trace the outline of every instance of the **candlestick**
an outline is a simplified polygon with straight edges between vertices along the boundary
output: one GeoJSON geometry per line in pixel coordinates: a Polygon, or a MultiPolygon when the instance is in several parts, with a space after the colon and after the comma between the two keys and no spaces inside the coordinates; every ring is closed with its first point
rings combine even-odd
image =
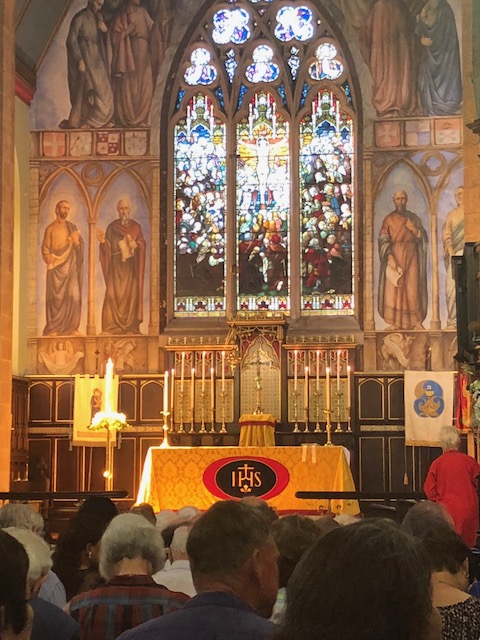
{"type": "Polygon", "coordinates": [[[180,377],[181,375],[180,382],[180,390],[183,394],[184,388],[184,384],[185,364],[185,352],[182,352],[181,357],[181,370],[180,377]]]}
{"type": "Polygon", "coordinates": [[[203,394],[205,391],[205,367],[206,351],[202,353],[201,373],[202,378],[201,379],[201,388],[203,394]]]}
{"type": "Polygon", "coordinates": [[[298,352],[296,349],[294,352],[294,391],[297,392],[298,381],[297,378],[297,366],[298,352]]]}
{"type": "Polygon", "coordinates": [[[226,352],[222,351],[221,364],[221,390],[223,394],[225,391],[225,353],[226,352]]]}
{"type": "Polygon", "coordinates": [[[340,392],[340,379],[341,363],[340,359],[341,355],[341,353],[338,349],[337,354],[337,369],[336,373],[337,383],[337,394],[341,393],[340,392]]]}
{"type": "Polygon", "coordinates": [[[190,433],[194,433],[194,428],[195,416],[194,412],[195,404],[195,370],[193,367],[191,370],[191,389],[190,400],[191,420],[190,433]]]}
{"type": "Polygon", "coordinates": [[[164,413],[168,412],[169,402],[169,396],[168,389],[169,391],[168,382],[169,373],[168,370],[164,372],[164,384],[163,405],[163,411],[164,413]]]}
{"type": "Polygon", "coordinates": [[[330,412],[331,408],[330,399],[330,369],[328,366],[326,369],[326,379],[325,400],[325,409],[327,413],[327,420],[329,423],[330,419],[330,412]]]}
{"type": "Polygon", "coordinates": [[[211,376],[211,409],[213,410],[215,402],[215,397],[214,378],[214,369],[213,366],[210,370],[211,376]]]}
{"type": "Polygon", "coordinates": [[[105,380],[105,400],[104,404],[106,412],[112,412],[112,404],[111,400],[113,384],[113,361],[109,357],[106,365],[105,380]]]}
{"type": "Polygon", "coordinates": [[[351,404],[351,386],[350,388],[351,380],[351,367],[349,364],[347,367],[347,406],[350,410],[351,404]]]}
{"type": "Polygon", "coordinates": [[[309,396],[309,369],[307,365],[305,368],[305,378],[304,399],[304,406],[306,410],[308,410],[309,396]]]}
{"type": "Polygon", "coordinates": [[[319,391],[319,383],[320,363],[320,353],[317,349],[316,354],[316,384],[315,386],[317,394],[319,391]]]}

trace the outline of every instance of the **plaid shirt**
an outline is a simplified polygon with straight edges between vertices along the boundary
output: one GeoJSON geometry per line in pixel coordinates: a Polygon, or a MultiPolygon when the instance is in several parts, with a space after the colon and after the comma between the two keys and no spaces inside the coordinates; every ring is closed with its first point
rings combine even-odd
{"type": "Polygon", "coordinates": [[[187,595],[171,591],[164,587],[155,583],[151,576],[137,575],[116,576],[104,585],[92,590],[81,593],[73,598],[69,604],[70,615],[79,622],[81,629],[80,640],[113,640],[123,632],[151,619],[182,608],[191,599],[187,595]]]}

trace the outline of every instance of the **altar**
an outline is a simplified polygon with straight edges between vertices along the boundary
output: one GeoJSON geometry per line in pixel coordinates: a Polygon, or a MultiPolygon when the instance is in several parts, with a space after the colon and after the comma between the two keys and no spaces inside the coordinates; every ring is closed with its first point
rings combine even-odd
{"type": "Polygon", "coordinates": [[[355,486],[343,447],[331,446],[304,445],[297,447],[151,447],[146,455],[137,502],[149,502],[156,511],[167,509],[176,510],[186,505],[192,505],[202,510],[208,509],[215,502],[222,499],[238,499],[245,496],[258,496],[280,511],[316,511],[323,509],[338,513],[358,514],[360,510],[357,500],[317,500],[302,500],[295,497],[296,491],[355,491],[355,486]]]}

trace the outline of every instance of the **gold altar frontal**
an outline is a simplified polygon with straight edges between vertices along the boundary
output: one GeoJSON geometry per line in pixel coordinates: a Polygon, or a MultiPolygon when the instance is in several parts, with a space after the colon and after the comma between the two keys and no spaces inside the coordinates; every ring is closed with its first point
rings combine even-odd
{"type": "Polygon", "coordinates": [[[357,500],[317,500],[302,500],[295,497],[296,491],[355,491],[353,478],[342,447],[332,446],[303,445],[298,447],[172,447],[168,448],[152,447],[147,451],[137,502],[149,502],[156,512],[165,509],[177,510],[186,505],[192,505],[204,511],[220,499],[238,498],[250,495],[258,495],[280,511],[316,511],[322,509],[355,515],[360,512],[357,500]]]}

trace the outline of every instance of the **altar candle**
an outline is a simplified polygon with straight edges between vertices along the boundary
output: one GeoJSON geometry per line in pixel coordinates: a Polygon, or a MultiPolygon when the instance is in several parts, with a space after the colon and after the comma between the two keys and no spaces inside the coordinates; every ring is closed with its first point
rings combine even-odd
{"type": "Polygon", "coordinates": [[[185,356],[185,352],[182,352],[181,357],[181,371],[180,390],[183,395],[184,387],[184,380],[185,356]]]}
{"type": "Polygon", "coordinates": [[[196,369],[192,368],[191,373],[191,404],[192,418],[193,420],[193,416],[195,401],[195,370],[196,369]]]}
{"type": "Polygon", "coordinates": [[[221,366],[221,388],[223,394],[225,391],[225,353],[226,352],[222,351],[221,366]]]}
{"type": "Polygon", "coordinates": [[[215,392],[214,381],[214,368],[212,367],[210,371],[211,377],[211,408],[213,411],[214,407],[215,392]]]}
{"type": "Polygon", "coordinates": [[[106,365],[105,380],[105,400],[104,404],[106,413],[112,411],[112,406],[111,399],[113,384],[113,361],[109,357],[106,365]]]}
{"type": "Polygon", "coordinates": [[[319,391],[319,381],[320,361],[320,353],[317,349],[316,354],[316,391],[317,395],[319,391]]]}
{"type": "Polygon", "coordinates": [[[297,368],[298,352],[296,349],[294,352],[294,390],[296,393],[297,389],[298,382],[297,379],[297,368]]]}
{"type": "Polygon", "coordinates": [[[203,352],[202,355],[201,374],[201,380],[202,382],[201,387],[203,393],[205,390],[205,372],[206,356],[206,352],[203,352]]]}
{"type": "Polygon", "coordinates": [[[329,414],[331,406],[330,403],[330,369],[328,366],[326,369],[326,378],[325,399],[325,407],[327,414],[327,421],[329,418],[329,414]]]}
{"type": "Polygon", "coordinates": [[[341,363],[340,361],[341,353],[338,349],[337,354],[337,393],[340,393],[340,379],[341,363]]]}
{"type": "Polygon", "coordinates": [[[175,371],[173,367],[171,370],[171,376],[170,383],[171,387],[170,400],[170,406],[172,411],[173,411],[174,401],[174,385],[175,371]]]}
{"type": "Polygon", "coordinates": [[[308,379],[309,369],[307,365],[305,368],[304,397],[304,407],[308,409],[309,393],[309,377],[308,379]]]}
{"type": "Polygon", "coordinates": [[[347,367],[347,407],[350,408],[351,406],[351,386],[350,388],[351,382],[351,368],[349,364],[347,367]]]}
{"type": "Polygon", "coordinates": [[[166,412],[168,411],[169,393],[168,378],[169,374],[168,370],[164,372],[164,384],[163,405],[163,411],[166,412]]]}

